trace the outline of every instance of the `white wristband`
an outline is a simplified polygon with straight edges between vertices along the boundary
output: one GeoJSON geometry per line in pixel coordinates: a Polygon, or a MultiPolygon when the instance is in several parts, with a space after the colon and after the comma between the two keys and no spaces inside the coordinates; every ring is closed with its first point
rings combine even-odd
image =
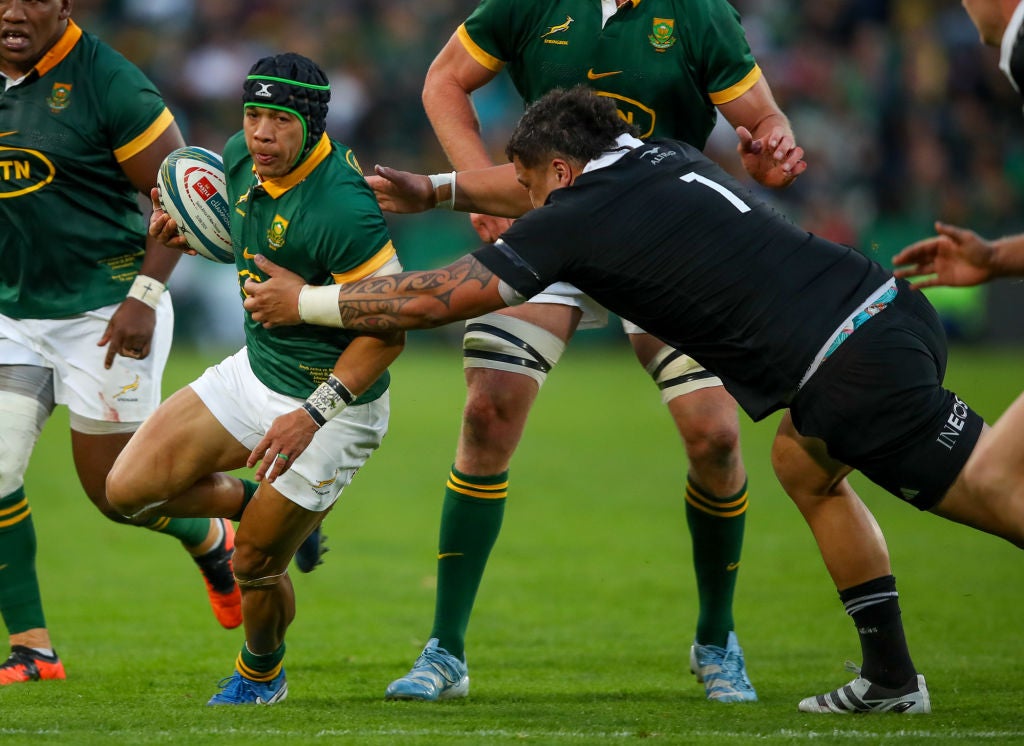
{"type": "Polygon", "coordinates": [[[457,171],[443,174],[433,174],[428,176],[434,189],[436,202],[435,207],[448,209],[450,210],[454,209],[456,182],[457,171]],[[450,186],[450,195],[448,199],[442,201],[437,199],[436,194],[438,188],[445,185],[450,186]]]}
{"type": "Polygon", "coordinates": [[[128,292],[127,297],[136,299],[155,310],[158,306],[159,300],[166,288],[164,284],[146,275],[138,274],[135,278],[128,292]]]}
{"type": "Polygon", "coordinates": [[[340,287],[336,285],[316,286],[305,285],[300,292],[298,300],[298,311],[300,319],[305,323],[309,324],[339,328],[343,328],[339,300],[340,287]]]}

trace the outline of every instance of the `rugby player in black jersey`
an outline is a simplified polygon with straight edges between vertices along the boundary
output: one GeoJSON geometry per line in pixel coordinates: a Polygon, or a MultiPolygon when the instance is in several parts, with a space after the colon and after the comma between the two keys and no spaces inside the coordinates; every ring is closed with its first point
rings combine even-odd
{"type": "MultiPolygon", "coordinates": [[[[755,420],[784,409],[771,456],[778,479],[806,518],[841,598],[860,634],[863,662],[856,679],[832,692],[800,701],[805,712],[931,712],[927,686],[910,658],[903,632],[895,583],[878,524],[846,480],[854,468],[911,505],[1024,545],[1024,501],[1018,491],[992,494],[976,489],[970,458],[977,442],[985,443],[987,425],[960,397],[943,387],[947,344],[936,312],[920,293],[856,250],[821,239],[793,225],[690,146],[673,140],[637,140],[610,102],[583,88],[551,91],[526,110],[506,149],[534,206],[495,241],[439,270],[405,273],[329,288],[311,288],[262,257],[256,262],[272,279],[246,285],[245,308],[264,325],[314,323],[372,332],[440,326],[522,301],[555,280],[569,281],[607,307],[669,343],[686,350],[721,379],[743,409],[755,420]],[[338,309],[327,314],[315,294],[338,298],[338,309]]],[[[452,195],[436,193],[428,177],[379,167],[373,184],[385,209],[408,212],[426,209],[452,195]]],[[[454,201],[457,209],[515,216],[516,197],[497,187],[486,170],[459,173],[454,201]]]]}

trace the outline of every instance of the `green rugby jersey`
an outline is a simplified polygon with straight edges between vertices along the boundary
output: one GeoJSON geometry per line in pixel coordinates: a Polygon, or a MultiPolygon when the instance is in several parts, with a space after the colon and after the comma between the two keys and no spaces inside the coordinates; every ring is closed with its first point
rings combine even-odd
{"type": "Polygon", "coordinates": [[[146,227],[137,202],[137,193],[118,165],[152,144],[174,121],[156,88],[139,69],[110,47],[69,21],[67,31],[21,83],[3,90],[5,79],[0,75],[0,225],[0,313],[17,318],[57,318],[73,315],[122,301],[140,267],[144,252],[146,227]]]}
{"type": "MultiPolygon", "coordinates": [[[[259,182],[242,132],[229,139],[223,154],[228,193],[234,204],[231,232],[240,286],[249,278],[260,281],[267,277],[255,266],[254,256],[260,252],[276,263],[302,276],[308,284],[321,285],[353,281],[373,273],[396,255],[384,218],[351,150],[323,136],[303,162],[288,175],[259,182]]],[[[249,361],[258,380],[278,393],[305,398],[330,375],[341,353],[357,334],[340,329],[303,324],[265,329],[246,313],[244,322],[249,361]]],[[[377,398],[388,388],[390,374],[386,372],[354,403],[361,404],[377,398]]]]}
{"type": "Polygon", "coordinates": [[[682,140],[702,149],[717,117],[715,106],[735,99],[751,88],[761,76],[739,21],[739,13],[725,0],[627,0],[602,28],[602,3],[598,0],[483,0],[456,32],[465,49],[483,66],[496,72],[505,66],[518,92],[528,105],[551,89],[585,84],[616,101],[622,118],[638,127],[640,137],[663,136],[682,140]]]}

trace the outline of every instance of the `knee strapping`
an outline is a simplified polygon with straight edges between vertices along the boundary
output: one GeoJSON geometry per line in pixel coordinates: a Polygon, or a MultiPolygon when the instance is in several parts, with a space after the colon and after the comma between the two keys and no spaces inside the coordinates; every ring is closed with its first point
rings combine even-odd
{"type": "Polygon", "coordinates": [[[0,496],[10,494],[24,485],[24,476],[33,449],[50,411],[40,399],[2,389],[0,393],[0,422],[4,423],[0,431],[0,496]]]}
{"type": "Polygon", "coordinates": [[[278,584],[283,577],[287,574],[287,570],[277,574],[265,576],[258,578],[242,578],[235,574],[234,577],[239,588],[254,589],[271,587],[278,584]]]}
{"type": "Polygon", "coordinates": [[[666,404],[673,399],[700,389],[721,385],[720,379],[691,358],[675,348],[665,345],[644,368],[660,389],[662,402],[666,404]]]}
{"type": "Polygon", "coordinates": [[[529,376],[542,385],[548,373],[557,363],[565,349],[565,344],[559,337],[533,324],[501,314],[492,313],[467,322],[463,344],[464,368],[489,368],[529,376]]]}

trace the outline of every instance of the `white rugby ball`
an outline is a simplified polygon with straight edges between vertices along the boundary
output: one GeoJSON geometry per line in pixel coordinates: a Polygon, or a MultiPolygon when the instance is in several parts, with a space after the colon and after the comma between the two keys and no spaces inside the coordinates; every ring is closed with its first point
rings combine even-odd
{"type": "Polygon", "coordinates": [[[189,247],[205,258],[220,263],[235,263],[230,233],[230,206],[221,156],[209,150],[193,146],[186,146],[170,153],[161,164],[157,184],[160,205],[174,221],[189,247]]]}

